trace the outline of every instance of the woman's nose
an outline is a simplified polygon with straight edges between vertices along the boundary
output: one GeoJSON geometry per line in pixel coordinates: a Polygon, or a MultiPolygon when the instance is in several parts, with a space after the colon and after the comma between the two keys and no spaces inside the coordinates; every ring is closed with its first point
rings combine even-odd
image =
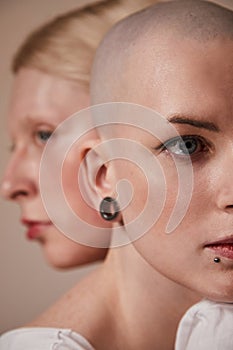
{"type": "Polygon", "coordinates": [[[22,150],[23,151],[15,151],[10,160],[6,168],[4,176],[1,185],[1,194],[5,199],[18,201],[31,197],[35,195],[38,187],[36,183],[35,165],[33,161],[30,157],[26,152],[22,150]]]}
{"type": "Polygon", "coordinates": [[[233,158],[233,150],[231,154],[232,155],[226,153],[222,159],[220,164],[216,168],[218,182],[216,194],[217,203],[219,208],[226,211],[230,211],[229,210],[233,212],[233,158]]]}

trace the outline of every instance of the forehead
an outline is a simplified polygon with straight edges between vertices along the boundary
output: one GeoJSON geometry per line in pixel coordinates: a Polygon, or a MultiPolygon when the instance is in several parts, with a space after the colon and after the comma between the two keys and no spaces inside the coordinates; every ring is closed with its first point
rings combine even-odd
{"type": "Polygon", "coordinates": [[[160,113],[164,115],[170,115],[178,112],[183,113],[206,115],[219,114],[226,117],[232,117],[233,107],[233,41],[229,40],[215,41],[203,44],[193,40],[180,40],[172,38],[166,38],[153,43],[147,41],[141,42],[136,50],[132,50],[131,56],[127,63],[124,95],[132,102],[141,104],[155,109],[160,113]]]}
{"type": "Polygon", "coordinates": [[[14,80],[10,102],[8,117],[8,121],[12,123],[24,121],[29,117],[36,120],[44,118],[44,121],[50,122],[57,124],[78,110],[87,106],[89,102],[89,95],[85,87],[78,83],[45,73],[36,69],[26,68],[22,68],[17,74],[14,80]]]}
{"type": "Polygon", "coordinates": [[[38,102],[46,100],[50,101],[51,105],[56,99],[56,93],[65,96],[66,92],[71,92],[74,88],[76,84],[74,82],[59,77],[51,74],[48,74],[37,69],[31,68],[22,68],[16,75],[14,80],[13,89],[13,98],[23,98],[28,96],[29,98],[33,96],[38,102]],[[64,93],[61,92],[64,91],[64,93]]]}

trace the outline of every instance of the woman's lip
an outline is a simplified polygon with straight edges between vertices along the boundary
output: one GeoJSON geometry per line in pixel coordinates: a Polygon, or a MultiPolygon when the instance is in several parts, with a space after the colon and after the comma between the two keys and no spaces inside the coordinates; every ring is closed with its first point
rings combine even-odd
{"type": "Polygon", "coordinates": [[[233,259],[233,236],[229,236],[222,239],[212,242],[205,244],[205,246],[204,247],[209,249],[213,251],[216,255],[228,258],[229,259],[233,259]]]}
{"type": "Polygon", "coordinates": [[[28,229],[26,233],[28,239],[32,240],[33,239],[39,238],[45,229],[46,229],[53,224],[49,221],[33,221],[25,219],[22,219],[21,221],[28,229]]]}
{"type": "Polygon", "coordinates": [[[208,245],[205,247],[211,250],[215,252],[214,253],[218,256],[227,257],[225,258],[232,259],[233,261],[233,243],[226,243],[222,244],[223,243],[219,244],[208,245]]]}
{"type": "Polygon", "coordinates": [[[206,242],[204,246],[206,246],[204,247],[212,245],[225,244],[233,244],[233,235],[229,236],[228,236],[224,238],[214,241],[210,242],[206,242]]]}
{"type": "Polygon", "coordinates": [[[22,224],[26,226],[35,225],[50,225],[51,223],[51,221],[47,220],[32,220],[24,218],[22,218],[21,221],[22,224]]]}

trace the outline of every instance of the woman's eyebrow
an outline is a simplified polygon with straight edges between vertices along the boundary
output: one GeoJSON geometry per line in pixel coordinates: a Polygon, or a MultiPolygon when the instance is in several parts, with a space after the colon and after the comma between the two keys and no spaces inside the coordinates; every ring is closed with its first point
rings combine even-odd
{"type": "Polygon", "coordinates": [[[216,132],[220,132],[220,130],[218,126],[211,122],[194,119],[192,117],[190,118],[186,116],[178,115],[174,115],[170,117],[169,116],[168,120],[170,123],[179,124],[186,124],[199,128],[203,128],[210,131],[216,132]]]}

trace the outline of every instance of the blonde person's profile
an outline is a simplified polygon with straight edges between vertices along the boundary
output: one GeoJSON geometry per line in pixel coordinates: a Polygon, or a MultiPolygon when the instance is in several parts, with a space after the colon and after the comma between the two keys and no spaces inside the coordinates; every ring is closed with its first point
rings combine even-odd
{"type": "MultiPolygon", "coordinates": [[[[104,0],[94,2],[85,6],[61,15],[44,24],[28,35],[17,51],[12,63],[12,70],[14,74],[14,81],[8,116],[8,131],[11,142],[11,156],[5,171],[1,186],[2,194],[5,198],[18,204],[21,210],[20,221],[25,226],[26,238],[39,243],[46,260],[53,267],[65,269],[103,259],[106,255],[107,250],[79,244],[64,236],[51,221],[42,203],[39,188],[39,171],[41,156],[45,146],[51,135],[58,125],[72,114],[88,106],[90,102],[89,91],[91,65],[97,46],[108,29],[116,22],[127,15],[155,2],[151,0],[104,0]]],[[[102,221],[98,214],[83,202],[77,183],[75,174],[79,166],[78,144],[75,145],[76,153],[70,154],[69,158],[64,166],[64,189],[67,200],[73,211],[78,213],[83,219],[109,229],[108,234],[108,241],[111,237],[111,225],[102,221]],[[72,175],[69,168],[69,164],[73,164],[72,175]]]]}
{"type": "MultiPolygon", "coordinates": [[[[76,339],[81,335],[88,343],[83,349],[91,348],[104,350],[133,349],[174,350],[179,322],[188,309],[204,298],[220,303],[233,303],[233,266],[232,243],[233,204],[232,173],[232,140],[233,130],[232,121],[233,99],[233,12],[213,3],[200,0],[182,0],[160,3],[130,16],[113,27],[100,44],[95,57],[91,81],[91,102],[96,105],[115,104],[137,105],[155,112],[154,124],[158,121],[157,113],[164,118],[168,133],[154,136],[146,119],[144,128],[129,124],[111,122],[112,115],[105,116],[110,122],[99,126],[98,115],[92,115],[94,128],[89,143],[80,142],[79,146],[84,166],[81,176],[87,181],[89,200],[96,209],[105,200],[102,220],[112,223],[112,232],[131,238],[134,234],[131,223],[138,222],[135,229],[143,231],[147,223],[141,213],[149,204],[149,216],[156,215],[156,206],[159,202],[159,195],[148,199],[148,188],[151,184],[144,175],[143,168],[137,165],[145,164],[150,171],[148,179],[156,186],[157,172],[162,169],[159,179],[165,178],[166,198],[159,217],[141,236],[127,244],[109,250],[103,264],[36,320],[25,331],[38,339],[38,326],[48,349],[54,346],[54,338],[49,342],[49,327],[56,328],[57,332],[65,327],[70,330],[57,335],[56,348],[79,349],[76,339]],[[176,162],[184,170],[191,165],[193,173],[193,183],[190,202],[183,218],[168,235],[166,230],[168,221],[175,206],[179,190],[176,162]],[[123,180],[130,184],[133,194],[129,201],[124,202],[124,192],[120,187],[123,180]],[[115,151],[127,151],[127,157],[111,158],[115,151]],[[115,207],[119,213],[113,220],[107,221],[105,217],[111,217],[115,207]],[[64,325],[64,314],[59,312],[64,308],[67,316],[64,325]],[[131,154],[135,157],[138,162],[131,162],[131,154]],[[127,148],[122,139],[128,140],[127,148]],[[114,200],[119,204],[112,207],[114,200]]],[[[20,343],[18,335],[13,333],[2,338],[12,344],[18,340],[18,347],[20,343]]],[[[21,346],[26,340],[21,338],[21,346]]]]}

